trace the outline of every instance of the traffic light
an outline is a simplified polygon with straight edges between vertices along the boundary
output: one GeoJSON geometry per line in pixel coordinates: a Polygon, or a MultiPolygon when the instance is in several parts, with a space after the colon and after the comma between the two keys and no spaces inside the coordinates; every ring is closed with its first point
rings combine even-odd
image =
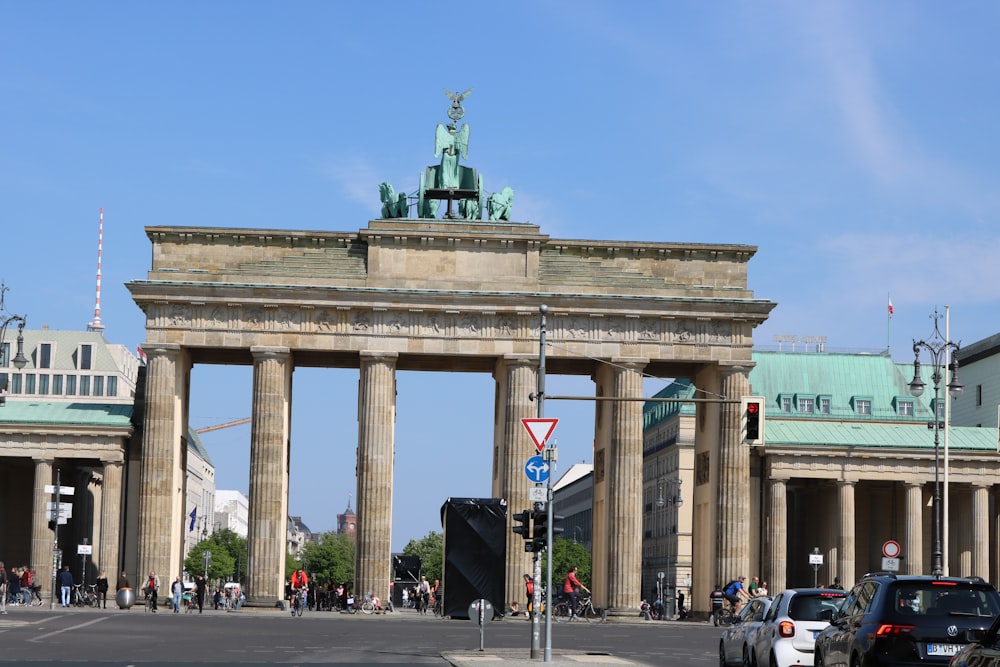
{"type": "Polygon", "coordinates": [[[524,510],[524,511],[513,515],[513,520],[515,525],[512,526],[512,532],[521,535],[523,540],[531,540],[533,533],[532,523],[533,513],[531,510],[524,510]]]}
{"type": "Polygon", "coordinates": [[[764,400],[762,397],[750,396],[746,396],[742,398],[743,414],[743,440],[752,444],[762,444],[763,437],[764,407],[764,400]]]}
{"type": "MultiPolygon", "coordinates": [[[[533,545],[534,551],[539,552],[544,550],[548,544],[547,526],[548,514],[546,510],[536,510],[534,513],[533,528],[533,545]]],[[[553,540],[558,533],[563,533],[563,528],[555,526],[557,522],[561,521],[564,517],[560,515],[553,515],[553,540]]]]}

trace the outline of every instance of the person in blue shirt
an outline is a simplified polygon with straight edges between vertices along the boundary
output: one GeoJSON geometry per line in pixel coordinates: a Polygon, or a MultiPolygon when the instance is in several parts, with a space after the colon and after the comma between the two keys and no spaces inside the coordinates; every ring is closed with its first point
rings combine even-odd
{"type": "Polygon", "coordinates": [[[72,589],[74,585],[74,581],[73,576],[68,565],[64,565],[63,570],[59,573],[58,582],[60,586],[62,607],[69,607],[70,605],[72,589]]]}

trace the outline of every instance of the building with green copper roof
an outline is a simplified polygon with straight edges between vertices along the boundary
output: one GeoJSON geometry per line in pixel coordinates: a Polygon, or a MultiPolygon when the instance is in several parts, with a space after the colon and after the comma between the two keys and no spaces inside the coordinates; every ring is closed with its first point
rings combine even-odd
{"type": "MultiPolygon", "coordinates": [[[[946,570],[955,575],[977,575],[997,582],[998,541],[994,481],[1000,471],[997,428],[952,425],[940,432],[936,451],[932,426],[936,410],[942,420],[949,409],[944,383],[935,400],[930,368],[923,364],[920,373],[928,389],[919,399],[909,394],[914,365],[894,362],[887,354],[754,351],[749,377],[751,394],[763,398],[762,440],[744,445],[750,448],[751,511],[745,518],[754,572],[730,573],[769,580],[771,593],[787,587],[832,582],[836,576],[848,584],[867,571],[882,569],[882,545],[889,540],[900,543],[903,555],[897,562],[900,573],[930,573],[932,551],[932,505],[936,469],[942,488],[947,469],[942,540],[946,570]],[[818,548],[824,564],[815,573],[808,560],[811,553],[818,548]]],[[[696,445],[697,413],[692,403],[649,403],[644,408],[644,591],[656,588],[659,572],[665,572],[665,600],[672,605],[674,594],[694,578],[699,558],[700,531],[714,531],[712,502],[699,492],[713,477],[713,450],[696,445]]],[[[686,380],[669,385],[657,398],[696,396],[686,380]]]]}

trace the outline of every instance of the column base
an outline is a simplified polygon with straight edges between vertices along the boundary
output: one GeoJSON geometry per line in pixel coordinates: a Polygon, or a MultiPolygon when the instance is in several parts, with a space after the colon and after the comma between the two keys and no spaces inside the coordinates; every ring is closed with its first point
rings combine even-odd
{"type": "Polygon", "coordinates": [[[247,596],[246,600],[241,607],[244,608],[253,608],[256,610],[265,610],[272,609],[276,611],[283,611],[287,609],[287,605],[284,601],[275,599],[276,598],[265,596],[247,596]]]}
{"type": "Polygon", "coordinates": [[[639,608],[610,608],[605,611],[605,622],[610,623],[634,622],[638,620],[642,620],[640,615],[639,608]]]}

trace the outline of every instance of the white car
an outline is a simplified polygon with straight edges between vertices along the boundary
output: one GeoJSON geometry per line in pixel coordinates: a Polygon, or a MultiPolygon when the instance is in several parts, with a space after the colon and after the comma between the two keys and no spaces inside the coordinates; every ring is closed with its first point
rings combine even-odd
{"type": "Polygon", "coordinates": [[[750,664],[759,667],[771,667],[812,666],[816,635],[830,624],[827,620],[821,620],[821,613],[826,610],[825,618],[829,618],[840,606],[847,594],[842,590],[814,588],[787,589],[775,597],[762,622],[756,629],[751,642],[750,664]]]}
{"type": "Polygon", "coordinates": [[[719,647],[719,661],[720,667],[724,667],[736,665],[749,665],[750,647],[749,641],[755,631],[763,620],[772,601],[771,597],[758,597],[745,604],[730,626],[722,634],[719,647]]]}

